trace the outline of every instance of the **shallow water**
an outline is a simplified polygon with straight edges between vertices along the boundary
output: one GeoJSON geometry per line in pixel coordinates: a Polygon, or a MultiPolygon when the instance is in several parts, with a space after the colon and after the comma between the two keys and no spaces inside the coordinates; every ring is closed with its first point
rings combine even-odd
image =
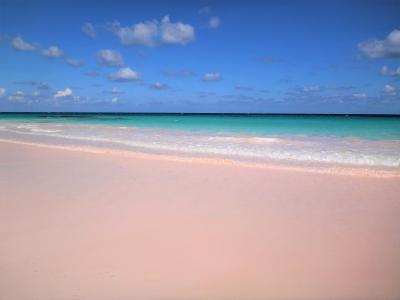
{"type": "Polygon", "coordinates": [[[400,168],[400,123],[398,118],[394,118],[332,117],[296,116],[292,118],[287,116],[274,116],[270,117],[256,116],[188,116],[170,115],[164,116],[126,115],[80,115],[65,115],[30,114],[26,115],[0,115],[0,138],[37,142],[104,147],[121,150],[128,150],[150,153],[203,157],[212,157],[254,162],[270,162],[312,164],[332,164],[342,166],[381,167],[400,168]]]}
{"type": "Polygon", "coordinates": [[[344,116],[314,115],[269,115],[247,114],[125,114],[85,113],[0,113],[0,121],[6,121],[45,123],[92,124],[116,126],[174,129],[194,131],[218,131],[259,136],[268,135],[295,135],[349,137],[372,139],[400,139],[400,117],[344,116]]]}

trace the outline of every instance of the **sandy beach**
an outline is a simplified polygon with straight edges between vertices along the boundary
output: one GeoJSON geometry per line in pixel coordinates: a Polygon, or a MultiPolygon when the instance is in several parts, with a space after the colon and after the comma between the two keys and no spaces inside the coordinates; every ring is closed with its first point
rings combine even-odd
{"type": "Polygon", "coordinates": [[[194,163],[63,150],[0,142],[0,300],[48,300],[170,299],[365,299],[400,299],[400,179],[313,173],[200,163],[194,163]]]}

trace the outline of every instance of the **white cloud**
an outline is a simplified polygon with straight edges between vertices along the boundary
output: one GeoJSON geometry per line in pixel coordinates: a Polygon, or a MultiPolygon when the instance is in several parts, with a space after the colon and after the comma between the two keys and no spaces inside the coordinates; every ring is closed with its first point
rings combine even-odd
{"type": "Polygon", "coordinates": [[[400,76],[400,66],[395,69],[391,70],[390,68],[385,65],[381,68],[381,74],[387,76],[400,76]]]}
{"type": "Polygon", "coordinates": [[[52,46],[46,49],[43,49],[41,52],[42,55],[48,57],[55,58],[63,56],[63,50],[62,50],[56,46],[52,46]]]}
{"type": "Polygon", "coordinates": [[[82,60],[75,59],[69,58],[68,58],[64,61],[69,65],[75,67],[80,67],[84,65],[84,61],[82,60]]]}
{"type": "Polygon", "coordinates": [[[354,98],[361,99],[365,99],[369,96],[365,93],[355,93],[352,95],[354,98]]]}
{"type": "Polygon", "coordinates": [[[134,71],[128,67],[123,67],[125,68],[121,68],[116,72],[110,74],[109,77],[110,80],[122,82],[131,81],[135,81],[140,79],[140,75],[135,71],[134,71]]]}
{"type": "Polygon", "coordinates": [[[121,44],[126,45],[141,45],[149,47],[152,47],[156,45],[156,39],[159,32],[158,25],[157,21],[146,21],[148,22],[143,22],[135,24],[130,27],[121,27],[119,22],[114,22],[111,26],[111,31],[119,37],[121,44]]]}
{"type": "Polygon", "coordinates": [[[320,90],[320,86],[316,85],[312,86],[307,86],[303,87],[303,91],[306,92],[315,92],[320,90]]]}
{"type": "Polygon", "coordinates": [[[0,98],[4,97],[6,94],[6,89],[4,88],[0,88],[0,98]]]}
{"type": "Polygon", "coordinates": [[[65,90],[61,91],[57,91],[55,95],[54,96],[53,95],[54,99],[61,98],[71,97],[73,92],[72,91],[70,88],[65,88],[65,90]]]}
{"type": "Polygon", "coordinates": [[[178,44],[185,45],[194,40],[195,36],[194,28],[191,25],[180,22],[175,23],[171,23],[168,15],[162,19],[161,26],[161,39],[163,43],[170,44],[178,44]]]}
{"type": "Polygon", "coordinates": [[[219,27],[221,22],[219,17],[216,16],[212,16],[209,20],[207,24],[209,28],[215,29],[219,27]]]}
{"type": "Polygon", "coordinates": [[[381,70],[381,74],[384,75],[389,75],[390,73],[390,69],[385,65],[383,66],[382,66],[381,70]]]}
{"type": "Polygon", "coordinates": [[[194,40],[195,36],[194,28],[189,24],[185,24],[181,22],[172,23],[168,15],[166,15],[161,21],[153,20],[142,22],[135,24],[130,27],[122,27],[118,21],[115,21],[109,25],[109,30],[117,36],[123,45],[140,45],[148,47],[156,47],[159,43],[170,44],[176,44],[185,45],[194,40]]]}
{"type": "Polygon", "coordinates": [[[24,92],[20,91],[17,91],[15,94],[8,96],[8,100],[13,101],[20,102],[25,100],[25,96],[24,92]]]}
{"type": "Polygon", "coordinates": [[[366,57],[371,59],[382,58],[400,58],[400,30],[395,29],[383,40],[379,40],[374,38],[362,42],[358,44],[358,47],[361,52],[363,52],[366,57]]]}
{"type": "Polygon", "coordinates": [[[17,36],[12,40],[11,44],[16,50],[23,51],[30,51],[34,50],[34,46],[33,45],[28,43],[23,40],[21,36],[17,36]]]}
{"type": "Polygon", "coordinates": [[[203,77],[203,81],[217,81],[221,79],[221,77],[219,73],[205,73],[203,77]]]}
{"type": "Polygon", "coordinates": [[[116,67],[120,67],[124,65],[124,61],[120,53],[117,51],[112,50],[108,49],[106,49],[98,51],[97,56],[97,61],[101,64],[107,66],[116,67]]]}
{"type": "Polygon", "coordinates": [[[159,82],[156,82],[152,84],[151,83],[150,88],[158,90],[167,89],[168,87],[167,85],[159,82]]]}
{"type": "Polygon", "coordinates": [[[82,27],[81,29],[83,33],[84,33],[90,37],[93,38],[95,38],[97,33],[96,34],[96,29],[94,27],[91,23],[85,23],[82,27]]]}
{"type": "Polygon", "coordinates": [[[112,94],[119,94],[123,92],[119,89],[115,87],[113,87],[113,89],[111,91],[112,94]]]}
{"type": "Polygon", "coordinates": [[[38,89],[46,90],[50,89],[50,87],[48,83],[44,82],[38,82],[36,85],[38,89]]]}
{"type": "Polygon", "coordinates": [[[118,103],[118,97],[113,97],[111,100],[112,103],[114,104],[118,103]]]}
{"type": "Polygon", "coordinates": [[[383,89],[384,92],[389,95],[395,95],[396,93],[396,88],[394,86],[387,84],[386,84],[383,89]]]}
{"type": "MultiPolygon", "coordinates": [[[[14,93],[9,95],[7,98],[9,101],[14,102],[20,103],[31,104],[35,102],[39,102],[41,100],[46,100],[49,96],[38,91],[28,92],[24,92],[19,90],[14,93]]],[[[5,92],[4,95],[2,96],[5,96],[5,92]]]]}
{"type": "Polygon", "coordinates": [[[393,85],[387,84],[385,84],[384,88],[383,86],[383,91],[387,94],[391,95],[395,95],[396,93],[396,89],[393,85]]]}

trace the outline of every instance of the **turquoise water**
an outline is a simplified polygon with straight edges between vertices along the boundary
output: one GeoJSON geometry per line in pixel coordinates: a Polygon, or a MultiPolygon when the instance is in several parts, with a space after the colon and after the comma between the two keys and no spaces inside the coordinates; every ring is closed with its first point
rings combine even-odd
{"type": "Polygon", "coordinates": [[[54,113],[29,113],[25,114],[0,114],[0,121],[8,121],[52,123],[92,124],[118,126],[139,127],[186,130],[195,131],[216,131],[238,133],[253,135],[297,135],[320,136],[351,137],[370,139],[391,139],[400,140],[400,117],[342,116],[298,115],[254,115],[242,114],[232,115],[218,114],[214,115],[174,114],[116,114],[54,113]]]}
{"type": "Polygon", "coordinates": [[[312,164],[347,165],[369,167],[386,167],[399,169],[400,165],[400,117],[345,116],[297,115],[219,115],[167,114],[70,114],[34,113],[36,114],[0,114],[0,139],[8,139],[28,142],[101,147],[147,153],[208,157],[266,163],[275,162],[293,164],[312,164]]]}

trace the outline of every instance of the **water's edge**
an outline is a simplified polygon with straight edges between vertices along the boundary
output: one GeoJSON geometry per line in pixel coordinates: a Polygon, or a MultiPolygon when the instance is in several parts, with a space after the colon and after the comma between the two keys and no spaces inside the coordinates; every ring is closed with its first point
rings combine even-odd
{"type": "Polygon", "coordinates": [[[249,163],[225,159],[200,158],[196,157],[186,157],[170,155],[153,154],[138,152],[117,150],[100,147],[82,147],[74,145],[65,146],[45,143],[33,143],[16,140],[0,139],[0,143],[14,144],[18,145],[49,149],[95,154],[106,155],[139,159],[154,160],[160,159],[172,162],[186,163],[203,164],[226,166],[252,168],[264,170],[272,170],[329,175],[352,176],[362,177],[383,178],[400,178],[400,172],[386,169],[362,168],[353,168],[347,167],[343,168],[339,167],[307,167],[291,166],[279,164],[271,164],[249,163]]]}
{"type": "Polygon", "coordinates": [[[259,164],[278,164],[290,167],[323,168],[367,168],[373,170],[379,169],[400,172],[400,140],[393,139],[387,140],[377,140],[343,137],[295,135],[252,135],[219,131],[199,131],[168,129],[102,125],[88,124],[24,122],[1,122],[0,124],[0,139],[17,141],[36,144],[58,145],[64,147],[91,147],[121,151],[191,158],[199,158],[236,161],[244,163],[259,164]]]}

